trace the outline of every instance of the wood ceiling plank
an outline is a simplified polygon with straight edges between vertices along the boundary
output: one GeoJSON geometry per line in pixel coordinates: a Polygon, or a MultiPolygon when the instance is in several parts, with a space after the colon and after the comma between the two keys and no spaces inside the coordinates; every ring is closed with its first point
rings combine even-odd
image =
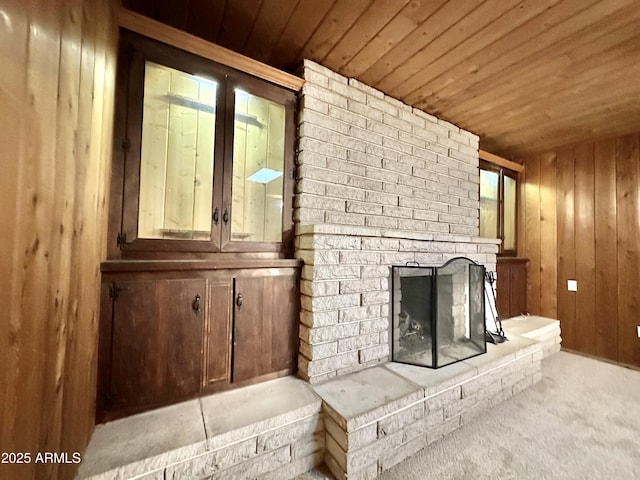
{"type": "Polygon", "coordinates": [[[154,0],[154,18],[161,22],[183,30],[186,30],[188,24],[189,10],[189,2],[177,2],[173,0],[154,0]]]}
{"type": "Polygon", "coordinates": [[[468,13],[479,6],[483,0],[466,1],[461,3],[450,0],[426,20],[417,28],[396,45],[360,75],[359,79],[365,83],[380,89],[386,88],[383,81],[389,74],[409,60],[444,32],[468,13]]]}
{"type": "Polygon", "coordinates": [[[467,60],[493,43],[499,40],[506,35],[513,32],[560,1],[561,0],[525,0],[512,8],[479,31],[465,40],[446,54],[429,64],[428,68],[423,68],[420,73],[421,79],[419,86],[402,99],[409,104],[422,100],[421,91],[431,81],[437,78],[459,64],[467,60]]]}
{"type": "Polygon", "coordinates": [[[226,5],[226,0],[221,0],[213,2],[209,0],[189,0],[189,8],[187,26],[186,30],[190,33],[203,39],[214,43],[217,41],[218,35],[223,18],[226,5]]]}
{"type": "MultiPolygon", "coordinates": [[[[441,104],[451,96],[467,91],[469,87],[483,78],[498,71],[507,71],[511,64],[517,62],[522,54],[522,49],[518,55],[509,55],[514,49],[521,48],[529,43],[543,32],[561,24],[577,14],[575,0],[563,0],[505,36],[481,50],[471,57],[444,74],[431,81],[421,89],[422,102],[418,102],[426,108],[430,108],[437,104],[441,104]]],[[[584,2],[582,9],[587,7],[598,0],[589,0],[584,2]]]]}
{"type": "Polygon", "coordinates": [[[263,0],[262,7],[257,17],[250,35],[247,40],[242,53],[259,61],[267,61],[277,41],[280,37],[292,14],[299,0],[263,0]]]}
{"type": "Polygon", "coordinates": [[[299,53],[330,10],[335,2],[335,0],[328,0],[319,2],[315,0],[300,0],[281,36],[278,40],[269,58],[269,63],[279,68],[286,69],[291,69],[293,65],[299,58],[299,53]]]}
{"type": "MultiPolygon", "coordinates": [[[[575,109],[575,101],[585,95],[592,96],[594,91],[607,92],[615,91],[620,84],[625,85],[629,84],[632,75],[639,71],[640,53],[634,43],[640,44],[640,37],[636,37],[629,41],[625,41],[623,45],[606,54],[607,62],[602,61],[603,56],[598,54],[587,60],[574,64],[576,72],[570,69],[560,78],[553,75],[551,79],[534,77],[533,83],[521,84],[520,89],[496,100],[491,110],[469,108],[465,121],[474,124],[475,128],[482,129],[488,124],[494,123],[497,116],[506,122],[524,115],[528,115],[533,111],[549,108],[575,109]]],[[[638,94],[640,94],[640,85],[637,85],[638,94]]]]}
{"type": "Polygon", "coordinates": [[[344,35],[340,40],[329,52],[324,59],[324,64],[330,68],[340,71],[342,67],[374,38],[376,34],[382,30],[398,13],[410,0],[374,0],[372,4],[362,13],[358,19],[344,35]]]}
{"type": "Polygon", "coordinates": [[[526,125],[521,130],[505,134],[498,131],[484,133],[481,139],[483,148],[491,149],[504,155],[523,154],[555,148],[597,138],[607,138],[618,135],[631,133],[640,131],[640,100],[635,100],[610,107],[605,107],[605,111],[597,111],[594,118],[598,119],[596,126],[592,117],[579,116],[567,123],[561,124],[552,123],[548,121],[542,125],[538,122],[533,122],[526,125]],[[526,127],[530,131],[525,131],[526,127]]]}
{"type": "MultiPolygon", "coordinates": [[[[499,107],[504,106],[506,111],[511,109],[510,102],[535,96],[537,92],[546,97],[554,89],[562,88],[565,83],[573,82],[583,72],[596,68],[601,68],[609,62],[618,61],[621,57],[632,55],[638,51],[636,45],[638,32],[637,23],[640,18],[640,8],[634,12],[624,11],[614,19],[604,25],[594,26],[587,33],[573,36],[575,42],[559,51],[553,56],[548,52],[520,69],[505,73],[500,82],[485,90],[482,97],[468,98],[463,95],[459,97],[460,105],[450,107],[447,112],[453,119],[461,112],[473,112],[481,117],[494,116],[502,113],[499,107]]],[[[594,79],[607,79],[607,72],[603,70],[603,75],[593,75],[594,79]]]]}
{"type": "Polygon", "coordinates": [[[300,53],[300,57],[311,59],[320,63],[324,63],[325,57],[350,29],[365,10],[371,6],[373,0],[337,0],[334,5],[305,45],[300,53]]]}
{"type": "Polygon", "coordinates": [[[444,56],[465,40],[496,20],[515,6],[521,0],[488,0],[467,14],[417,54],[385,77],[380,86],[397,98],[403,99],[409,93],[422,84],[421,71],[428,68],[431,63],[444,56]]]}
{"type": "MultiPolygon", "coordinates": [[[[498,135],[505,136],[512,134],[522,134],[522,129],[535,127],[538,132],[559,130],[557,125],[566,125],[565,130],[569,132],[573,130],[579,130],[581,125],[593,124],[592,132],[596,132],[599,124],[602,128],[607,127],[603,123],[610,116],[618,117],[621,108],[628,112],[628,106],[640,104],[638,88],[633,79],[629,79],[626,86],[605,92],[600,96],[594,97],[591,92],[586,93],[579,102],[574,98],[574,108],[567,112],[561,106],[554,109],[532,111],[530,115],[522,116],[518,121],[512,120],[508,123],[508,127],[501,127],[498,135]]],[[[640,111],[621,121],[629,121],[640,118],[640,111]]],[[[634,72],[629,73],[637,78],[640,68],[636,67],[634,72]]]]}
{"type": "Polygon", "coordinates": [[[513,42],[517,47],[509,49],[507,53],[488,64],[481,65],[478,71],[473,75],[461,78],[442,89],[434,99],[433,103],[442,111],[462,102],[461,94],[466,99],[484,94],[485,89],[490,88],[504,81],[504,77],[519,71],[536,59],[547,54],[554,58],[559,45],[563,45],[569,37],[579,39],[582,33],[588,34],[592,26],[605,18],[614,16],[616,12],[626,7],[635,8],[633,4],[634,0],[610,0],[606,2],[599,2],[577,13],[575,11],[564,21],[558,23],[553,19],[548,19],[552,27],[544,28],[532,33],[533,37],[528,41],[513,42]]]}
{"type": "Polygon", "coordinates": [[[388,23],[352,58],[345,64],[342,70],[346,76],[357,77],[365,71],[376,61],[417,28],[444,4],[447,0],[421,0],[410,2],[388,23]]]}
{"type": "Polygon", "coordinates": [[[245,45],[250,35],[257,16],[261,9],[262,5],[262,0],[235,0],[227,2],[221,26],[216,43],[224,47],[239,53],[243,53],[245,45]]]}

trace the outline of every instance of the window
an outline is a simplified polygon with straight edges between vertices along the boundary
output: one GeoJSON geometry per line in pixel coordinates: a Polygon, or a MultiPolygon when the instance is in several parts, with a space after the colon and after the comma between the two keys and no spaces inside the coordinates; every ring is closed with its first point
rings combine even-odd
{"type": "Polygon", "coordinates": [[[291,214],[293,191],[293,153],[295,93],[194,55],[128,32],[123,32],[119,65],[120,113],[117,119],[123,121],[124,148],[122,172],[122,213],[119,240],[122,251],[267,252],[281,252],[290,247],[293,237],[293,225],[291,214]]]}
{"type": "Polygon", "coordinates": [[[502,244],[500,248],[500,254],[516,256],[517,242],[517,216],[516,212],[517,200],[517,172],[507,169],[485,161],[480,160],[480,236],[487,238],[498,238],[502,240],[502,244]]]}

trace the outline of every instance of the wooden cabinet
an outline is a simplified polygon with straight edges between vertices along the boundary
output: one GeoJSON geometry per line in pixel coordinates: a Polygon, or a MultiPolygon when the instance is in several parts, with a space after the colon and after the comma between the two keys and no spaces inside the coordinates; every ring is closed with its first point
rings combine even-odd
{"type": "Polygon", "coordinates": [[[497,286],[496,290],[497,300],[497,308],[500,318],[504,319],[523,314],[527,312],[527,264],[528,260],[523,258],[513,258],[499,257],[497,261],[497,286]]]}
{"type": "Polygon", "coordinates": [[[297,284],[298,270],[296,260],[279,260],[293,266],[270,268],[211,270],[192,269],[194,261],[186,271],[131,271],[105,272],[103,276],[97,420],[103,421],[173,403],[203,394],[294,372],[296,365],[299,305],[297,284]]]}

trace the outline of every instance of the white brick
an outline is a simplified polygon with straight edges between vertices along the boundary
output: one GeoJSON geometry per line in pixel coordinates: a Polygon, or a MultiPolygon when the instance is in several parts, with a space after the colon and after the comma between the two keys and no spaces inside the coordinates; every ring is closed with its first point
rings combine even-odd
{"type": "Polygon", "coordinates": [[[340,251],[340,264],[345,265],[353,265],[380,264],[380,253],[375,253],[363,251],[340,251]]]}
{"type": "Polygon", "coordinates": [[[354,324],[358,325],[361,320],[376,318],[380,316],[380,307],[377,305],[368,305],[352,308],[344,309],[340,310],[339,315],[339,322],[343,323],[351,323],[355,322],[354,324]]]}
{"type": "Polygon", "coordinates": [[[347,109],[351,112],[361,115],[369,119],[378,121],[382,122],[383,115],[382,111],[373,108],[369,106],[354,100],[348,98],[347,105],[347,109]]]}
{"type": "Polygon", "coordinates": [[[306,342],[301,340],[299,346],[300,344],[300,351],[306,358],[315,360],[335,356],[337,353],[337,341],[330,342],[311,345],[306,342]]]}
{"type": "Polygon", "coordinates": [[[351,87],[355,88],[364,92],[369,95],[382,99],[384,98],[384,93],[369,86],[353,78],[349,78],[348,82],[351,87]]]}
{"type": "Polygon", "coordinates": [[[365,216],[365,225],[371,227],[376,227],[394,229],[398,229],[398,219],[394,218],[389,218],[381,216],[365,216]]]}
{"type": "Polygon", "coordinates": [[[328,89],[311,83],[305,83],[302,90],[302,94],[322,101],[328,104],[334,105],[343,108],[347,108],[347,98],[328,89]]]}
{"type": "Polygon", "coordinates": [[[325,312],[313,312],[307,311],[303,309],[300,315],[301,322],[303,326],[312,327],[321,327],[334,325],[338,323],[339,315],[337,311],[325,312]]]}
{"type": "Polygon", "coordinates": [[[321,74],[338,82],[347,83],[347,78],[319,64],[311,60],[305,59],[303,62],[303,66],[305,71],[312,70],[321,74]]]}
{"type": "Polygon", "coordinates": [[[389,355],[389,344],[383,344],[375,346],[362,349],[358,351],[359,357],[359,363],[364,363],[375,360],[381,360],[388,359],[389,355]]]}
{"type": "Polygon", "coordinates": [[[398,106],[387,100],[387,98],[381,99],[375,96],[368,95],[366,100],[368,105],[373,108],[393,116],[398,117],[398,106]]]}
{"type": "Polygon", "coordinates": [[[339,94],[365,104],[367,95],[363,92],[357,89],[355,89],[351,86],[342,82],[337,81],[333,79],[329,79],[329,89],[339,94]]]}
{"type": "Polygon", "coordinates": [[[338,351],[339,353],[356,350],[378,344],[379,340],[379,336],[376,332],[372,334],[364,335],[360,335],[353,337],[338,340],[338,351]]]}
{"type": "Polygon", "coordinates": [[[335,224],[350,225],[365,225],[365,217],[360,214],[345,213],[329,212],[325,212],[325,217],[324,219],[325,223],[335,224]]]}
{"type": "Polygon", "coordinates": [[[328,109],[328,115],[331,117],[351,125],[356,125],[365,128],[367,127],[367,118],[361,115],[355,114],[349,111],[329,104],[328,109]]]}
{"type": "Polygon", "coordinates": [[[336,280],[352,278],[359,278],[360,272],[358,266],[343,266],[339,265],[327,266],[311,266],[305,265],[302,270],[302,278],[315,281],[320,280],[336,280]]]}
{"type": "Polygon", "coordinates": [[[381,284],[380,279],[376,278],[371,279],[353,280],[344,280],[339,282],[339,293],[359,293],[363,292],[376,291],[381,289],[381,284]]]}

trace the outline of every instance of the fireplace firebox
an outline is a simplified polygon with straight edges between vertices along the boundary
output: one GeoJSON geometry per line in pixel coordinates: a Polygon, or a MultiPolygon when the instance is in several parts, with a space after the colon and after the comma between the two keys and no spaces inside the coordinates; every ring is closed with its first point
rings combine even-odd
{"type": "Polygon", "coordinates": [[[410,264],[392,267],[392,361],[434,368],[439,368],[486,352],[486,338],[484,288],[485,267],[467,258],[457,257],[438,267],[427,267],[410,264]]]}

